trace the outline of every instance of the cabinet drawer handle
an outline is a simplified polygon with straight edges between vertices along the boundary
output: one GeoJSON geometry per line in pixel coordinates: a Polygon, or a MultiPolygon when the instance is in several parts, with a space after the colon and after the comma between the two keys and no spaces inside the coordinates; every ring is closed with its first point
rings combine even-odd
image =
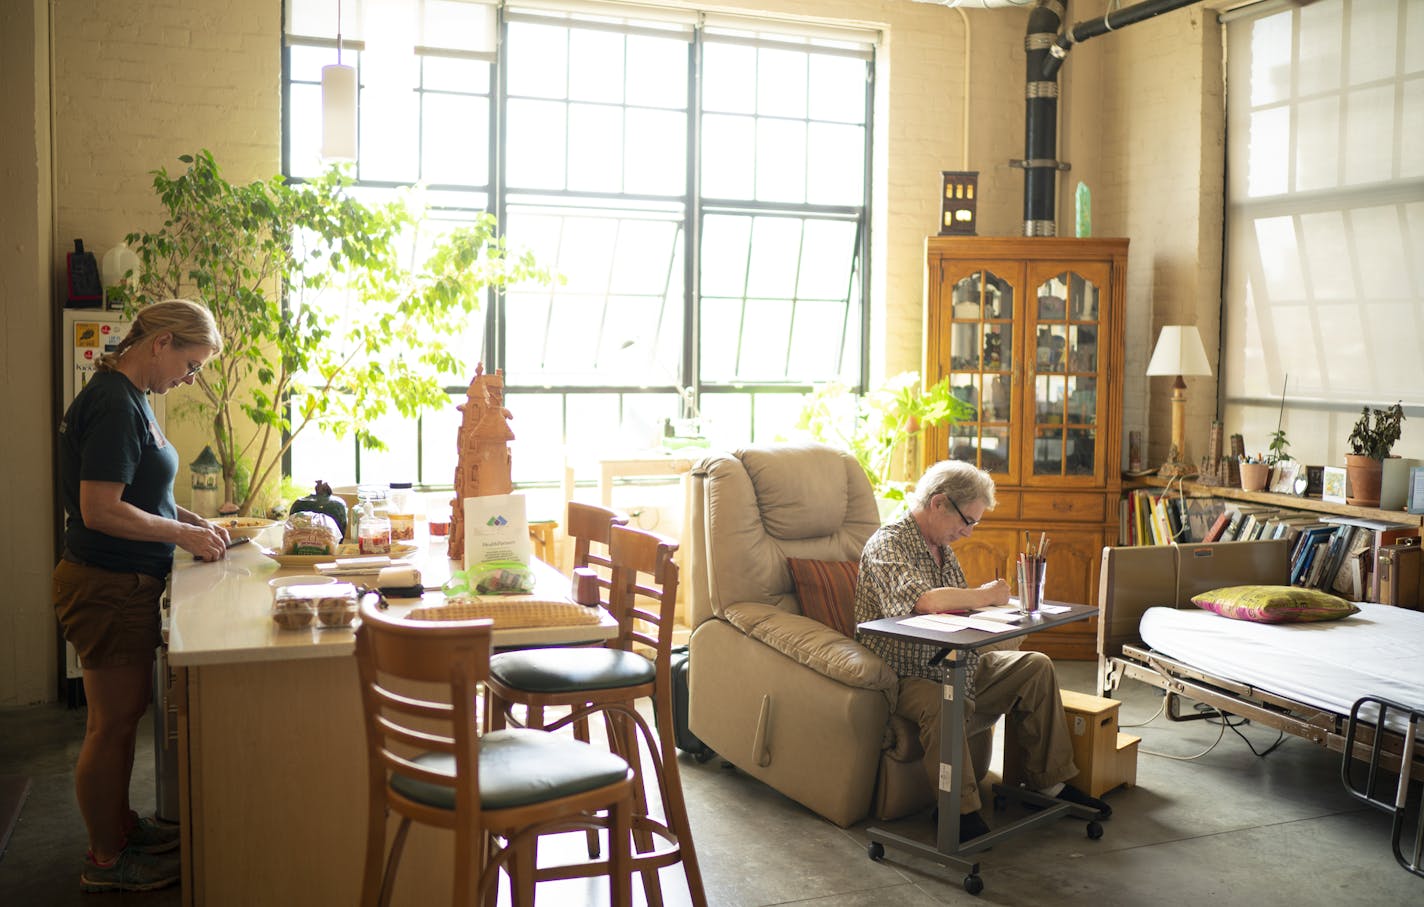
{"type": "Polygon", "coordinates": [[[1056,511],[1073,511],[1073,506],[1072,502],[1059,499],[1053,499],[1051,506],[1056,511]]]}

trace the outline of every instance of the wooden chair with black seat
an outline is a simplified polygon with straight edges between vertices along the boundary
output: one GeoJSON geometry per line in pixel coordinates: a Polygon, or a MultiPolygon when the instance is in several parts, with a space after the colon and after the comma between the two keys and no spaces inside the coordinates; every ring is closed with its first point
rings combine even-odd
{"type": "Polygon", "coordinates": [[[619,622],[619,634],[603,648],[529,650],[497,654],[492,660],[488,690],[492,727],[501,727],[514,704],[533,709],[569,707],[572,714],[546,726],[554,730],[583,716],[601,712],[610,718],[610,744],[639,774],[633,823],[633,870],[642,872],[648,903],[661,904],[660,868],[682,862],[692,903],[701,907],[707,903],[686,811],[674,742],[670,658],[678,583],[677,544],[652,533],[623,526],[611,526],[610,555],[613,567],[608,605],[619,622]],[[663,819],[652,816],[647,807],[649,773],[641,766],[640,738],[646,745],[663,819]],[[635,708],[637,699],[652,698],[655,730],[635,708]]]}
{"type": "Polygon", "coordinates": [[[543,731],[519,729],[478,734],[477,685],[489,678],[491,623],[488,619],[444,622],[416,621],[386,616],[373,604],[362,603],[356,650],[368,749],[368,826],[361,902],[364,907],[389,904],[411,821],[454,830],[453,905],[496,904],[499,869],[510,875],[512,903],[533,905],[536,882],[608,875],[612,905],[629,905],[631,898],[630,834],[636,776],[625,759],[604,749],[543,731]],[[607,827],[610,841],[607,861],[535,868],[539,835],[592,827],[607,827]],[[387,854],[388,811],[401,817],[387,854]]]}

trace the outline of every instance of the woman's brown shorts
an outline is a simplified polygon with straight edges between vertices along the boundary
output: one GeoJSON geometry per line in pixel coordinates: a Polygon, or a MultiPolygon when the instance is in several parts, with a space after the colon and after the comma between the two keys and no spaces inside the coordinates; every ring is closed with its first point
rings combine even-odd
{"type": "Polygon", "coordinates": [[[59,562],[52,575],[53,604],[65,639],[74,646],[85,668],[109,667],[150,663],[162,641],[160,625],[160,600],[166,584],[164,580],[146,574],[117,572],[65,559],[59,562]]]}

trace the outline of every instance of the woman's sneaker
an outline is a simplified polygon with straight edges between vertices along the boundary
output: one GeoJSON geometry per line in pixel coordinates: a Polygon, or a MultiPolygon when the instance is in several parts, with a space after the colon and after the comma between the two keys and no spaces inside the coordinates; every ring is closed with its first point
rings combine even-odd
{"type": "Polygon", "coordinates": [[[133,813],[133,825],[128,829],[126,847],[150,854],[165,853],[179,846],[180,838],[180,827],[175,824],[165,824],[133,813]]]}
{"type": "Polygon", "coordinates": [[[180,863],[176,856],[167,856],[148,854],[127,846],[110,864],[102,865],[94,861],[92,851],[86,858],[80,881],[81,890],[90,892],[109,891],[147,891],[163,888],[178,882],[181,874],[180,863]]]}

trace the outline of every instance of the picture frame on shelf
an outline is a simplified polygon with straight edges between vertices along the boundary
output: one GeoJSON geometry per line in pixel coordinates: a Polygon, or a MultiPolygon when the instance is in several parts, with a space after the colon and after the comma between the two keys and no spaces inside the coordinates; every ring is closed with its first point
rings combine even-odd
{"type": "Polygon", "coordinates": [[[1345,467],[1325,466],[1323,472],[1321,499],[1326,502],[1345,504],[1347,492],[1347,475],[1345,467]]]}
{"type": "Polygon", "coordinates": [[[1306,465],[1304,468],[1307,481],[1305,495],[1311,497],[1317,497],[1321,495],[1323,490],[1323,476],[1324,466],[1318,466],[1306,465]]]}
{"type": "Polygon", "coordinates": [[[1295,482],[1301,467],[1297,461],[1291,460],[1282,460],[1275,465],[1268,489],[1271,493],[1288,494],[1295,494],[1295,482]]]}
{"type": "Polygon", "coordinates": [[[1424,466],[1416,466],[1411,469],[1406,502],[1406,510],[1412,514],[1424,514],[1424,466]]]}

